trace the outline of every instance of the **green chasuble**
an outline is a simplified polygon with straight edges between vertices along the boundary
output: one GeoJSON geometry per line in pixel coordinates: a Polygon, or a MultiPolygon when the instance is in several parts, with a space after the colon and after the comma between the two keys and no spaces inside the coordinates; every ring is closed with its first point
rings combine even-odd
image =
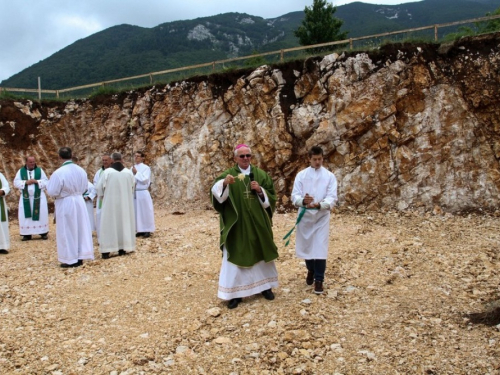
{"type": "Polygon", "coordinates": [[[237,165],[222,173],[215,182],[225,178],[229,173],[235,177],[235,183],[226,186],[229,191],[229,197],[222,205],[211,195],[212,204],[220,216],[220,249],[225,243],[228,254],[228,261],[238,266],[245,267],[251,267],[262,260],[269,262],[278,258],[278,251],[273,239],[272,227],[272,217],[277,198],[271,177],[261,169],[251,166],[251,170],[254,178],[265,191],[269,199],[270,207],[264,209],[261,205],[259,196],[250,190],[250,181],[249,176],[245,176],[243,180],[237,177],[242,173],[237,165]]]}

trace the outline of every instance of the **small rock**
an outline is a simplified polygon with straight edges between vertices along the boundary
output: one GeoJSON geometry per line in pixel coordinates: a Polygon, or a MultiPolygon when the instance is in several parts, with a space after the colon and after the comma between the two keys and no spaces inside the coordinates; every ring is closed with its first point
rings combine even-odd
{"type": "Polygon", "coordinates": [[[220,316],[221,312],[221,309],[218,307],[214,307],[212,308],[211,308],[206,311],[208,315],[213,316],[211,317],[216,317],[220,316]]]}
{"type": "Polygon", "coordinates": [[[231,343],[231,339],[227,337],[222,336],[218,337],[213,341],[218,344],[222,344],[231,343]]]}

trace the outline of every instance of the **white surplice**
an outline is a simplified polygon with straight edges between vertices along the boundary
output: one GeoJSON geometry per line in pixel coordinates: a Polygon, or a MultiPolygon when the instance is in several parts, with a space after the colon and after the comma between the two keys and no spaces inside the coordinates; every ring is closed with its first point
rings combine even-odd
{"type": "Polygon", "coordinates": [[[151,182],[151,172],[150,167],[142,163],[134,165],[137,171],[135,175],[134,174],[136,184],[134,198],[134,207],[136,223],[136,230],[138,233],[151,232],[155,232],[154,210],[151,196],[148,190],[151,182]]]}
{"type": "MultiPolygon", "coordinates": [[[[95,216],[95,229],[98,240],[99,240],[100,228],[101,209],[102,205],[102,201],[100,201],[97,197],[95,207],[96,205],[95,216]]],[[[100,176],[104,173],[105,169],[102,167],[94,174],[93,184],[96,189],[99,181],[100,176]]]]}
{"type": "Polygon", "coordinates": [[[76,263],[79,260],[94,259],[92,236],[88,215],[83,196],[88,187],[87,174],[82,168],[70,161],[66,161],[62,166],[53,173],[47,185],[47,193],[55,199],[56,233],[58,259],[61,263],[70,264],[76,263]]]}
{"type": "Polygon", "coordinates": [[[97,230],[96,229],[94,217],[94,200],[97,194],[94,186],[89,180],[88,183],[88,187],[87,192],[83,194],[84,198],[88,198],[90,199],[85,199],[85,204],[88,212],[89,220],[92,232],[93,231],[97,230]]]}
{"type": "MultiPolygon", "coordinates": [[[[33,221],[32,218],[25,218],[24,211],[24,207],[23,190],[27,181],[21,179],[21,170],[18,171],[14,180],[14,186],[20,190],[21,195],[19,201],[18,216],[20,232],[20,235],[35,235],[44,234],[49,232],[49,223],[47,199],[44,190],[48,182],[48,178],[42,168],[40,180],[38,180],[38,186],[41,190],[40,195],[40,206],[39,221],[33,221]]],[[[28,185],[28,191],[31,210],[33,209],[35,189],[35,185],[33,184],[28,185]]],[[[35,178],[34,171],[27,171],[29,179],[35,178]]]]}
{"type": "Polygon", "coordinates": [[[10,193],[10,187],[8,182],[2,173],[0,173],[1,186],[0,190],[4,191],[4,195],[0,196],[0,199],[3,200],[4,206],[5,221],[0,221],[0,249],[7,250],[10,248],[10,242],[9,227],[8,216],[7,203],[4,197],[10,193]]]}
{"type": "Polygon", "coordinates": [[[101,253],[115,252],[120,250],[131,251],[135,251],[136,244],[135,229],[135,219],[133,203],[133,195],[135,182],[133,173],[128,169],[124,169],[119,172],[111,167],[106,169],[99,179],[96,189],[98,199],[102,198],[101,218],[99,243],[101,253]]]}
{"type": "Polygon", "coordinates": [[[296,229],[296,254],[298,258],[309,260],[312,259],[327,259],[328,253],[329,229],[330,213],[337,199],[337,181],[333,173],[322,167],[316,169],[308,167],[297,174],[294,184],[291,198],[294,205],[300,207],[299,211],[306,209],[302,207],[302,201],[307,193],[314,198],[314,203],[321,203],[321,209],[307,209],[296,229]]]}
{"type": "MultiPolygon", "coordinates": [[[[257,294],[269,289],[278,287],[278,274],[274,260],[270,262],[261,261],[251,267],[240,267],[228,261],[226,247],[224,244],[223,249],[223,255],[219,278],[218,297],[223,300],[246,297],[257,294]]],[[[212,195],[221,203],[225,201],[229,198],[229,188],[223,189],[223,180],[220,180],[212,186],[212,195]]],[[[263,208],[269,207],[269,200],[264,189],[263,190],[265,197],[264,201],[259,200],[263,208]]],[[[241,170],[243,174],[248,175],[251,170],[250,166],[247,170],[241,170]]]]}

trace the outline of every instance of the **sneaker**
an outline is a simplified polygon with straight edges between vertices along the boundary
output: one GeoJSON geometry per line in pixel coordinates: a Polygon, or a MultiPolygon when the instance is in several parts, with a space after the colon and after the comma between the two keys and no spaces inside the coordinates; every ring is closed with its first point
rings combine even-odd
{"type": "Polygon", "coordinates": [[[306,279],[306,284],[308,285],[312,285],[314,281],[314,274],[313,272],[308,270],[307,276],[306,279]]]}
{"type": "Polygon", "coordinates": [[[323,286],[323,282],[319,281],[315,281],[314,284],[314,293],[317,294],[323,294],[324,291],[323,286]]]}

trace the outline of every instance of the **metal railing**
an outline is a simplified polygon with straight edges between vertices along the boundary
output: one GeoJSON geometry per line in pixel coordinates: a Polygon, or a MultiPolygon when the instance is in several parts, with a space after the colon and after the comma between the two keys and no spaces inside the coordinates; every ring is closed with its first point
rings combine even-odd
{"type": "Polygon", "coordinates": [[[455,26],[471,23],[475,23],[487,21],[495,19],[500,19],[500,15],[488,16],[472,19],[420,27],[359,37],[337,41],[306,46],[302,46],[268,52],[221,60],[200,64],[171,69],[123,78],[104,81],[96,83],[79,86],[56,90],[47,90],[41,89],[40,77],[38,83],[38,89],[0,87],[0,94],[8,92],[18,92],[37,93],[40,100],[42,93],[47,94],[52,94],[59,98],[59,94],[97,87],[104,87],[110,84],[139,79],[149,78],[149,84],[154,84],[154,76],[162,75],[195,69],[211,67],[212,71],[215,72],[217,65],[223,65],[232,62],[253,59],[273,55],[279,55],[280,62],[284,62],[284,57],[286,53],[345,44],[349,44],[350,50],[353,50],[353,42],[370,39],[379,38],[401,34],[434,29],[434,40],[438,42],[438,29],[446,27],[455,26]]]}

